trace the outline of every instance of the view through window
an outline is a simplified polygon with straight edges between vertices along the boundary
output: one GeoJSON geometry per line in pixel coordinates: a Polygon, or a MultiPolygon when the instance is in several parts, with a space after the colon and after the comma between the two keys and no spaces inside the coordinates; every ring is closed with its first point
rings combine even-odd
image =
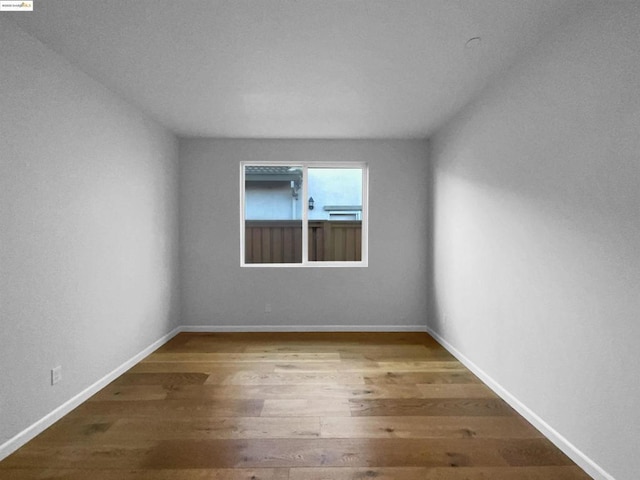
{"type": "Polygon", "coordinates": [[[243,265],[272,265],[365,266],[367,248],[367,169],[365,164],[300,164],[241,164],[241,210],[242,238],[241,253],[243,265]]]}

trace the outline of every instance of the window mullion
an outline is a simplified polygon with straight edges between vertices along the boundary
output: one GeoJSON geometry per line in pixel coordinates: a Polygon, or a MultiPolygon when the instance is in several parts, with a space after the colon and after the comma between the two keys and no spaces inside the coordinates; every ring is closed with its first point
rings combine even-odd
{"type": "Polygon", "coordinates": [[[309,262],[308,227],[308,210],[307,206],[308,192],[308,166],[303,165],[301,204],[302,214],[302,264],[306,266],[309,262]]]}

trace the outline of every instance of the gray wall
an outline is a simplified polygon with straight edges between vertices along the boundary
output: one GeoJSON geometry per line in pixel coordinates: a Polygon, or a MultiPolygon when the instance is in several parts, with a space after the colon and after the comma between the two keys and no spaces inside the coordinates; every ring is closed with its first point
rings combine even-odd
{"type": "Polygon", "coordinates": [[[177,322],[177,139],[5,19],[0,19],[0,294],[0,445],[37,421],[173,329],[177,322]],[[50,385],[50,368],[61,364],[64,378],[55,387],[50,385]]]}
{"type": "Polygon", "coordinates": [[[182,324],[189,325],[248,327],[275,327],[292,326],[299,329],[332,326],[345,327],[424,327],[428,307],[427,292],[430,278],[428,216],[429,204],[427,143],[423,141],[237,140],[183,139],[180,144],[180,187],[182,324]],[[365,161],[369,163],[370,187],[369,262],[368,268],[240,268],[239,161],[285,161],[293,164],[297,161],[365,161]],[[271,305],[272,312],[264,313],[267,302],[271,305]]]}
{"type": "Polygon", "coordinates": [[[617,480],[638,478],[640,463],[638,452],[640,428],[640,383],[636,366],[640,363],[640,53],[640,4],[636,2],[603,2],[572,21],[560,33],[545,42],[433,138],[432,148],[435,182],[434,255],[436,310],[430,327],[617,480]]]}

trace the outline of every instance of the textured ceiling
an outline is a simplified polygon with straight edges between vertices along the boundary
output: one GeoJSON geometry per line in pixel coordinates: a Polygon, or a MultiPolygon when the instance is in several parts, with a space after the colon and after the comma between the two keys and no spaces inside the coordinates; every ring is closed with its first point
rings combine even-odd
{"type": "Polygon", "coordinates": [[[181,136],[265,138],[419,138],[427,136],[475,96],[488,82],[586,3],[578,0],[226,0],[146,0],[124,1],[86,0],[36,0],[34,11],[11,16],[24,29],[81,69],[181,136]],[[483,40],[476,48],[464,48],[468,39],[479,36],[483,40]]]}

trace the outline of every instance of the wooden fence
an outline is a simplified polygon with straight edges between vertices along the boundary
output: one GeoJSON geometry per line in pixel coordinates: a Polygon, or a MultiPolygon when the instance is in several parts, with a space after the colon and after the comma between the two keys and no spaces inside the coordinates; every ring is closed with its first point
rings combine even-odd
{"type": "MultiPolygon", "coordinates": [[[[245,222],[245,263],[300,263],[302,259],[302,221],[259,221],[255,220],[245,222]]],[[[309,233],[308,237],[309,247],[309,261],[361,261],[362,232],[361,221],[308,221],[309,233]]]]}

